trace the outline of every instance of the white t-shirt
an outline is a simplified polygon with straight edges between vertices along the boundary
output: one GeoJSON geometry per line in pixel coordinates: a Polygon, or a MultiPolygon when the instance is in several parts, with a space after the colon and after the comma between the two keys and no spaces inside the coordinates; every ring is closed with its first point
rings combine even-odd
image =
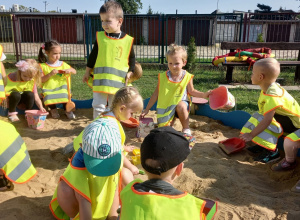
{"type": "Polygon", "coordinates": [[[0,62],[4,61],[6,58],[5,54],[3,52],[2,55],[0,58],[0,62]]]}

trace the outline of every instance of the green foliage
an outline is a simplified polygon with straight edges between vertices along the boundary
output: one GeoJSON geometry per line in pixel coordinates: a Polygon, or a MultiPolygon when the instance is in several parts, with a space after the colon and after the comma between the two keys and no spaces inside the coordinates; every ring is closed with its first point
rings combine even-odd
{"type": "Polygon", "coordinates": [[[187,53],[188,55],[186,67],[187,71],[192,72],[196,69],[196,51],[195,38],[193,37],[191,37],[189,43],[188,42],[187,53]]]}
{"type": "Polygon", "coordinates": [[[149,6],[147,14],[150,15],[154,14],[153,13],[153,11],[150,5],[149,6]]]}
{"type": "Polygon", "coordinates": [[[261,34],[258,34],[256,41],[257,42],[264,42],[263,33],[259,33],[261,34]]]}
{"type": "Polygon", "coordinates": [[[142,9],[142,4],[141,0],[115,0],[119,3],[120,3],[125,14],[137,14],[139,11],[139,9],[142,9]]]}
{"type": "Polygon", "coordinates": [[[140,45],[146,45],[147,44],[146,40],[144,36],[141,36],[140,41],[140,45]]]}

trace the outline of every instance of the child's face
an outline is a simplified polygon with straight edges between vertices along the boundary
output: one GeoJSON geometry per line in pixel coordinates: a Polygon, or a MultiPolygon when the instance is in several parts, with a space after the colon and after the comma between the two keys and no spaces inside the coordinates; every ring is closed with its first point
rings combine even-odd
{"type": "Polygon", "coordinates": [[[116,18],[114,14],[110,12],[106,12],[108,13],[101,13],[100,16],[102,24],[102,28],[108,33],[120,33],[120,31],[123,19],[121,18],[116,18]]]}
{"type": "Polygon", "coordinates": [[[134,102],[133,104],[132,102],[132,107],[124,106],[126,105],[121,105],[119,106],[119,110],[118,119],[122,121],[123,120],[127,120],[134,115],[132,114],[134,113],[141,112],[141,111],[143,108],[142,100],[139,96],[134,102]]]}
{"type": "Polygon", "coordinates": [[[259,85],[260,82],[262,78],[261,69],[259,66],[255,65],[254,64],[252,73],[251,78],[251,80],[253,85],[259,85]]]}
{"type": "Polygon", "coordinates": [[[45,51],[46,55],[47,53],[48,58],[48,62],[52,64],[56,63],[60,58],[61,54],[61,47],[59,46],[54,46],[56,47],[52,47],[50,51],[45,51]]]}
{"type": "Polygon", "coordinates": [[[176,53],[172,55],[168,55],[168,67],[171,72],[172,75],[180,75],[182,71],[182,68],[186,65],[186,61],[183,61],[182,56],[182,54],[180,53],[176,53]]]}
{"type": "Polygon", "coordinates": [[[21,72],[21,80],[24,81],[29,81],[33,79],[33,74],[31,72],[27,71],[23,72],[21,72]]]}

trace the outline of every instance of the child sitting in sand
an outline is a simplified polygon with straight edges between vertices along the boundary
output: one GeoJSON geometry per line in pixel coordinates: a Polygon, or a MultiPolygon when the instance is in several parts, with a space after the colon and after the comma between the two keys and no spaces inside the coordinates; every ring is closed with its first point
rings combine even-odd
{"type": "Polygon", "coordinates": [[[182,131],[186,136],[192,136],[189,126],[189,112],[191,103],[190,96],[200,97],[201,98],[206,98],[210,95],[211,91],[205,92],[201,92],[195,89],[193,85],[193,75],[182,69],[187,64],[187,54],[186,50],[182,47],[174,44],[171,44],[167,53],[166,58],[168,62],[168,66],[169,70],[164,73],[160,73],[158,77],[158,83],[153,95],[152,95],[146,108],[140,116],[143,117],[148,114],[148,113],[151,108],[157,100],[157,121],[159,127],[172,125],[176,117],[179,118],[183,128],[182,131]]]}
{"type": "Polygon", "coordinates": [[[134,87],[123,87],[116,93],[112,103],[112,111],[105,113],[85,128],[83,132],[77,137],[82,147],[74,145],[74,147],[77,151],[74,155],[67,169],[61,178],[57,189],[50,204],[50,208],[55,217],[61,219],[66,215],[73,218],[79,214],[81,219],[104,219],[107,217],[117,216],[118,200],[118,194],[117,185],[118,187],[120,173],[122,173],[122,181],[125,185],[133,180],[133,174],[138,174],[138,168],[131,164],[129,160],[123,156],[121,151],[125,141],[125,134],[120,121],[129,119],[134,112],[141,111],[143,107],[142,97],[134,87]],[[129,170],[123,168],[123,163],[129,170]]]}
{"type": "MultiPolygon", "coordinates": [[[[146,136],[141,146],[141,163],[147,174],[148,180],[144,182],[138,179],[134,180],[123,189],[120,194],[121,202],[121,207],[120,220],[130,220],[151,219],[155,220],[162,219],[170,219],[174,220],[185,219],[206,219],[206,214],[204,214],[205,200],[197,198],[185,192],[180,191],[172,186],[173,182],[181,173],[183,169],[183,162],[190,153],[189,143],[185,137],[179,132],[168,126],[154,129],[146,136]]],[[[216,203],[212,209],[216,210],[216,203]]],[[[210,213],[210,216],[214,216],[214,213],[210,213]]],[[[213,217],[208,218],[212,219],[213,217]]]]}
{"type": "Polygon", "coordinates": [[[6,82],[6,74],[4,66],[2,62],[3,61],[7,58],[6,57],[3,52],[3,48],[1,44],[0,47],[0,105],[5,98],[6,98],[5,91],[4,86],[5,88],[6,82]]]}
{"type": "MultiPolygon", "coordinates": [[[[297,131],[300,127],[300,108],[297,102],[286,90],[276,83],[276,80],[280,73],[280,64],[275,58],[266,58],[257,61],[253,67],[253,72],[251,78],[252,84],[259,85],[262,90],[261,91],[258,103],[259,112],[254,113],[247,123],[244,126],[241,131],[240,138],[247,142],[251,141],[258,144],[247,149],[254,153],[259,153],[261,154],[253,159],[265,163],[266,163],[280,159],[280,155],[277,148],[277,140],[284,132],[288,135],[284,142],[284,148],[298,148],[300,137],[297,133],[297,131]]],[[[273,169],[282,169],[289,166],[293,167],[294,158],[288,157],[288,163],[284,160],[273,169]]],[[[292,152],[292,149],[287,151],[292,152]]]]}

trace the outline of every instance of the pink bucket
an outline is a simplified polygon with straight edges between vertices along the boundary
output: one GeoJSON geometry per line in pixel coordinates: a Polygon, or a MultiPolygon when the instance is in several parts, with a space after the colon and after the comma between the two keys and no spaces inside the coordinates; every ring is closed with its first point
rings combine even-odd
{"type": "Polygon", "coordinates": [[[50,113],[46,112],[43,112],[39,110],[27,110],[25,111],[26,115],[25,116],[27,120],[28,126],[29,127],[35,129],[41,129],[45,126],[44,125],[47,115],[50,113]]]}
{"type": "Polygon", "coordinates": [[[235,99],[234,97],[228,90],[225,86],[221,86],[213,90],[209,97],[209,104],[212,110],[220,109],[223,109],[228,110],[234,107],[235,105],[235,99]]]}

